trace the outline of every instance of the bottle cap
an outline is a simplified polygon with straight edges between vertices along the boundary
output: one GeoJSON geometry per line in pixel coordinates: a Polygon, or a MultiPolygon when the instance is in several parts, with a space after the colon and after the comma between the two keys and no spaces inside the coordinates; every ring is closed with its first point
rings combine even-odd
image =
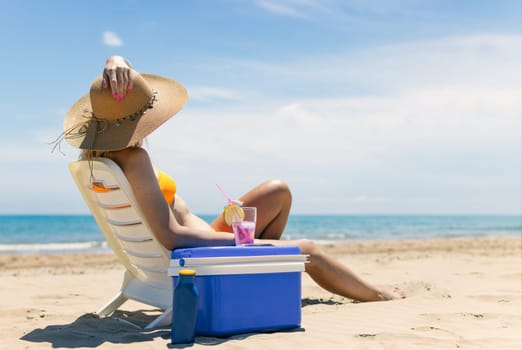
{"type": "Polygon", "coordinates": [[[188,276],[197,274],[196,273],[196,271],[191,269],[182,269],[180,270],[179,271],[179,275],[183,275],[188,276]]]}

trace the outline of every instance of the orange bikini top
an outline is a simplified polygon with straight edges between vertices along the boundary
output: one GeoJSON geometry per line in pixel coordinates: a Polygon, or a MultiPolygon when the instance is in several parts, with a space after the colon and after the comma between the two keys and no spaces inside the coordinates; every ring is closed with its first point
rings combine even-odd
{"type": "Polygon", "coordinates": [[[162,192],[165,199],[169,205],[173,203],[176,192],[176,183],[173,178],[164,172],[156,168],[157,172],[157,178],[158,184],[162,192]]]}

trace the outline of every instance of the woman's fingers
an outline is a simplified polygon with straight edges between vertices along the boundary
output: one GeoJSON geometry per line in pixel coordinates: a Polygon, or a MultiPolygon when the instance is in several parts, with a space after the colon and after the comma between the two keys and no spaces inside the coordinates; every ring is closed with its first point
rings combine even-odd
{"type": "Polygon", "coordinates": [[[128,73],[128,82],[126,90],[126,93],[130,93],[132,91],[133,87],[133,80],[134,76],[133,71],[132,72],[129,68],[128,73]]]}
{"type": "Polygon", "coordinates": [[[109,82],[114,98],[119,99],[119,90],[117,74],[116,69],[110,69],[108,73],[109,78],[109,82]]]}
{"type": "Polygon", "coordinates": [[[116,72],[116,76],[117,82],[116,86],[117,86],[116,90],[112,90],[117,92],[118,95],[116,97],[119,101],[125,97],[125,92],[128,79],[127,80],[127,75],[124,70],[120,67],[117,67],[116,72]]]}
{"type": "Polygon", "coordinates": [[[107,69],[102,82],[104,88],[110,85],[114,97],[118,100],[122,100],[127,94],[129,90],[129,85],[132,89],[132,82],[130,73],[130,69],[126,67],[117,67],[113,68],[107,69]]]}
{"type": "Polygon", "coordinates": [[[112,61],[106,64],[102,77],[102,87],[106,88],[110,87],[114,98],[120,101],[132,90],[132,80],[131,69],[126,62],[122,59],[118,60],[112,61]]]}

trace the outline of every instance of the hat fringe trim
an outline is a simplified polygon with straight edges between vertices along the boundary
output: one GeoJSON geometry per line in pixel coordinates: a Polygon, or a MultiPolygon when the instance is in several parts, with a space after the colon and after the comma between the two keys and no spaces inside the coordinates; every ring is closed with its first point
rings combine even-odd
{"type": "MultiPolygon", "coordinates": [[[[82,138],[85,136],[90,128],[92,122],[96,122],[96,134],[102,134],[108,127],[109,123],[114,123],[114,127],[119,127],[123,121],[129,121],[133,122],[137,121],[146,114],[147,110],[152,109],[157,99],[158,92],[153,89],[151,99],[138,111],[134,113],[115,120],[110,120],[96,117],[91,111],[85,111],[87,115],[82,116],[88,120],[86,121],[77,123],[61,133],[56,139],[47,144],[52,145],[51,154],[57,149],[62,155],[66,155],[61,149],[61,144],[63,140],[82,138]]],[[[93,146],[92,144],[88,149],[92,150],[93,146]]],[[[94,144],[94,137],[93,142],[94,144]]]]}

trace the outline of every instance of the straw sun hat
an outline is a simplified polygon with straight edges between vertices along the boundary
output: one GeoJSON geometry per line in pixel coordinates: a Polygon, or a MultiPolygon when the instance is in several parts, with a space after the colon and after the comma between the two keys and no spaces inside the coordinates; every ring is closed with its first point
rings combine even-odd
{"type": "Polygon", "coordinates": [[[76,148],[103,151],[120,150],[136,144],[177,113],[184,105],[189,97],[185,88],[176,81],[156,75],[146,74],[140,74],[133,71],[134,76],[132,89],[123,100],[119,101],[112,96],[111,88],[103,88],[101,75],[91,84],[90,93],[80,98],[70,109],[65,117],[63,127],[63,136],[69,144],[76,148]]]}

